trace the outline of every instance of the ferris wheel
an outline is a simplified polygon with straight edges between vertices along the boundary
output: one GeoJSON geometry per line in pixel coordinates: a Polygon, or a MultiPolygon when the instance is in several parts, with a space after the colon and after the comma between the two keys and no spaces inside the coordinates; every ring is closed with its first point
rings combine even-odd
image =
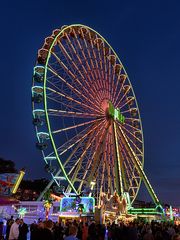
{"type": "Polygon", "coordinates": [[[102,194],[106,194],[110,196],[115,192],[121,197],[125,192],[129,194],[131,204],[135,200],[142,180],[143,180],[155,203],[158,204],[159,202],[143,170],[144,160],[144,148],[143,133],[140,115],[136,98],[130,81],[121,61],[109,43],[98,33],[89,27],[78,24],[68,26],[64,26],[59,29],[55,29],[51,35],[45,39],[43,46],[39,49],[36,64],[34,68],[32,92],[33,120],[35,127],[38,141],[36,145],[42,152],[46,164],[46,168],[50,173],[53,181],[60,187],[62,182],[65,187],[64,192],[68,194],[72,193],[80,194],[88,189],[93,189],[93,194],[96,199],[96,203],[99,204],[102,194]]]}

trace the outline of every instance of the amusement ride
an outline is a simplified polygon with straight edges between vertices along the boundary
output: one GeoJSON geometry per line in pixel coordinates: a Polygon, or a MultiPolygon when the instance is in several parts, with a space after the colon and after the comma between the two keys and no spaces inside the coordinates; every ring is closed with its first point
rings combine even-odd
{"type": "Polygon", "coordinates": [[[91,28],[80,24],[75,24],[55,29],[49,37],[45,38],[43,45],[38,51],[37,58],[33,73],[32,102],[33,123],[35,127],[37,138],[36,146],[42,153],[45,163],[45,168],[51,175],[52,179],[47,187],[38,199],[42,199],[43,194],[55,183],[57,192],[62,192],[66,197],[77,196],[92,196],[95,200],[95,204],[98,208],[102,208],[106,211],[114,211],[114,209],[121,213],[127,212],[137,214],[139,210],[132,207],[134,201],[138,193],[142,181],[143,181],[156,207],[153,209],[146,210],[155,213],[163,211],[159,201],[143,169],[144,163],[144,147],[143,132],[139,109],[135,95],[131,83],[123,65],[116,53],[107,41],[97,32],[91,28]]]}

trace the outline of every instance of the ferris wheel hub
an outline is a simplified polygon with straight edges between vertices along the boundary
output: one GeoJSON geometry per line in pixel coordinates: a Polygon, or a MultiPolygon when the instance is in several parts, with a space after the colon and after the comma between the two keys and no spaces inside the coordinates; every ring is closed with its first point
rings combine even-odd
{"type": "Polygon", "coordinates": [[[117,120],[121,123],[124,124],[125,120],[125,118],[120,111],[120,109],[114,107],[111,101],[109,101],[108,106],[108,115],[115,120],[117,120]]]}

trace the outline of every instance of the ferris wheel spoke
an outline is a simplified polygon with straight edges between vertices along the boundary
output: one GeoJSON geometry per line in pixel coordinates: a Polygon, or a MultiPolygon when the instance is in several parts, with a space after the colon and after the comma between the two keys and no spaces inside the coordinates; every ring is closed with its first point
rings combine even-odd
{"type": "Polygon", "coordinates": [[[82,118],[82,119],[85,118],[93,118],[97,119],[99,118],[103,118],[104,116],[91,113],[81,112],[67,111],[69,110],[64,111],[66,110],[49,109],[47,109],[48,114],[51,116],[55,116],[59,117],[59,116],[63,117],[82,118]]]}
{"type": "Polygon", "coordinates": [[[126,159],[124,159],[123,164],[126,171],[127,178],[126,179],[126,183],[127,187],[126,185],[126,191],[130,190],[129,189],[129,186],[132,186],[132,182],[128,167],[127,168],[126,159]],[[128,183],[127,181],[128,179],[128,183]]]}
{"type": "Polygon", "coordinates": [[[119,77],[119,81],[121,85],[117,95],[115,99],[114,105],[117,106],[119,106],[121,103],[119,99],[120,97],[121,99],[122,92],[124,87],[125,81],[126,83],[127,75],[125,74],[120,74],[119,77]]]}
{"type": "MultiPolygon", "coordinates": [[[[104,153],[105,159],[105,161],[103,163],[103,167],[102,171],[101,178],[100,188],[99,195],[102,196],[103,189],[104,179],[105,173],[106,159],[106,152],[104,153]]],[[[99,201],[98,206],[101,206],[100,202],[101,200],[99,197],[99,201]]]]}
{"type": "Polygon", "coordinates": [[[61,93],[63,97],[60,100],[60,95],[54,96],[52,94],[47,95],[47,99],[48,99],[50,103],[50,99],[53,102],[55,102],[59,104],[60,106],[67,107],[64,109],[68,109],[70,112],[73,108],[73,110],[78,110],[79,112],[79,110],[83,112],[84,111],[88,113],[90,112],[88,111],[92,111],[84,106],[80,106],[80,104],[76,104],[76,102],[74,101],[68,101],[68,104],[65,104],[65,100],[70,100],[68,99],[67,99],[63,93],[61,93]],[[64,103],[63,101],[64,99],[64,103]],[[73,102],[73,106],[72,104],[73,102]]]}
{"type": "Polygon", "coordinates": [[[122,165],[122,160],[120,156],[120,152],[118,140],[117,130],[117,126],[115,122],[113,122],[112,130],[113,134],[114,148],[115,158],[116,160],[114,166],[115,173],[116,179],[116,190],[119,195],[123,195],[124,189],[122,181],[122,171],[121,173],[122,165]]]}
{"type": "MultiPolygon", "coordinates": [[[[89,104],[95,106],[93,107],[97,109],[97,105],[98,107],[97,102],[96,104],[93,96],[89,97],[86,96],[81,92],[65,80],[65,79],[58,75],[56,71],[50,66],[49,66],[48,70],[52,73],[57,77],[71,89],[69,90],[72,90],[76,95],[77,96],[80,98],[84,97],[82,98],[87,101],[89,104]],[[93,98],[93,102],[92,100],[93,98]]],[[[48,82],[55,87],[58,91],[62,91],[62,89],[60,90],[59,87],[58,87],[54,84],[52,82],[48,82]]]]}
{"type": "Polygon", "coordinates": [[[87,181],[89,185],[90,183],[93,179],[97,171],[100,159],[100,155],[102,152],[103,145],[105,144],[106,139],[108,131],[108,130],[110,126],[109,122],[106,121],[105,127],[104,128],[101,134],[99,134],[99,138],[98,141],[97,146],[92,156],[92,161],[91,172],[89,176],[88,175],[88,179],[87,181]]]}
{"type": "Polygon", "coordinates": [[[137,108],[136,108],[132,107],[134,108],[129,108],[120,112],[123,114],[127,114],[128,112],[130,115],[133,110],[137,112],[138,111],[137,108]]]}
{"type": "Polygon", "coordinates": [[[107,55],[110,54],[110,49],[104,46],[103,47],[103,60],[104,64],[105,78],[104,88],[106,89],[106,93],[105,94],[106,98],[109,98],[110,97],[109,92],[110,94],[110,87],[109,89],[110,84],[110,80],[108,74],[108,66],[107,55]]]}
{"type": "MultiPolygon", "coordinates": [[[[92,53],[89,48],[88,46],[90,45],[86,42],[86,39],[83,35],[83,38],[85,46],[86,51],[88,55],[88,59],[90,60],[90,67],[92,71],[93,72],[95,77],[94,80],[93,84],[97,87],[95,88],[101,88],[102,86],[100,85],[98,73],[100,72],[97,73],[95,70],[95,66],[92,59],[94,59],[92,55],[92,53]]],[[[91,36],[88,36],[88,37],[91,42],[91,36]]]]}
{"type": "Polygon", "coordinates": [[[126,146],[128,150],[132,157],[133,161],[136,166],[136,168],[137,168],[140,175],[142,177],[145,184],[154,202],[154,203],[159,204],[159,201],[153,189],[152,188],[150,183],[145,174],[143,170],[143,168],[142,164],[133,150],[130,145],[126,136],[122,130],[122,129],[119,128],[120,131],[119,131],[121,135],[123,140],[126,144],[126,146]]]}
{"type": "Polygon", "coordinates": [[[113,192],[111,192],[111,194],[115,191],[116,187],[117,179],[116,180],[115,167],[115,158],[114,143],[114,138],[112,134],[113,133],[109,133],[109,137],[110,141],[108,152],[109,150],[109,158],[111,155],[111,168],[113,183],[113,192]]]}
{"type": "MultiPolygon", "coordinates": [[[[83,160],[86,156],[87,152],[92,145],[96,137],[93,133],[92,133],[85,145],[85,147],[83,147],[83,150],[81,154],[75,164],[70,170],[68,174],[69,175],[71,175],[72,172],[74,174],[72,174],[71,178],[71,182],[74,184],[76,181],[76,179],[80,171],[83,167],[82,165],[83,161],[83,160]]],[[[71,187],[69,186],[67,190],[67,192],[70,192],[71,191],[71,187]]],[[[82,179],[81,182],[83,183],[82,179]]]]}
{"type": "Polygon", "coordinates": [[[85,58],[86,60],[87,58],[88,66],[90,67],[89,71],[91,69],[92,72],[94,77],[93,78],[94,81],[93,81],[97,86],[97,82],[96,84],[95,79],[97,79],[97,75],[96,74],[93,70],[94,70],[94,63],[93,63],[89,48],[88,47],[88,43],[87,43],[85,38],[84,33],[82,33],[83,37],[83,39],[84,45],[82,49],[87,50],[85,51],[87,52],[83,51],[83,55],[85,58]],[[88,58],[85,56],[88,55],[88,58]],[[88,60],[89,58],[89,62],[88,60]]]}
{"type": "MultiPolygon", "coordinates": [[[[82,167],[82,162],[84,157],[88,150],[91,145],[90,139],[89,139],[86,145],[84,150],[83,151],[81,155],[77,161],[77,164],[70,170],[69,174],[70,176],[70,174],[74,169],[74,173],[72,174],[71,181],[73,185],[76,181],[76,179],[81,167],[82,167]]],[[[70,192],[71,190],[71,186],[69,186],[68,185],[67,192],[70,192]]]]}
{"type": "MultiPolygon", "coordinates": [[[[127,95],[129,92],[131,88],[130,85],[127,85],[126,88],[128,89],[123,90],[123,94],[119,101],[118,101],[117,105],[119,105],[127,95]]],[[[124,87],[125,89],[125,84],[124,87]]]]}
{"type": "MultiPolygon", "coordinates": [[[[72,151],[68,158],[66,160],[64,164],[64,168],[66,167],[68,170],[68,167],[69,163],[71,160],[73,158],[80,148],[82,148],[86,139],[85,137],[82,141],[80,141],[72,151]]],[[[70,170],[67,175],[70,175],[71,173],[74,169],[74,168],[78,163],[78,161],[76,161],[75,165],[73,162],[73,166],[70,166],[70,168],[69,166],[70,170]]],[[[93,131],[90,135],[89,140],[91,137],[92,134],[93,136],[93,131]]]]}
{"type": "MultiPolygon", "coordinates": [[[[120,140],[118,141],[121,141],[123,144],[123,149],[126,149],[127,153],[129,157],[129,158],[126,159],[131,159],[133,161],[133,158],[131,152],[135,155],[136,155],[136,159],[137,158],[140,165],[142,165],[141,161],[138,159],[137,155],[134,151],[130,143],[129,142],[129,141],[126,134],[125,134],[121,128],[118,128],[118,136],[120,140]],[[123,135],[124,138],[122,138],[122,133],[123,135]],[[126,141],[124,139],[125,137],[126,141]]],[[[132,163],[133,166],[133,162],[132,163]]]]}
{"type": "Polygon", "coordinates": [[[107,193],[108,197],[114,193],[115,185],[112,179],[113,179],[113,172],[112,159],[112,155],[110,151],[111,151],[111,144],[110,146],[111,142],[111,137],[108,133],[106,147],[106,156],[104,156],[104,158],[106,162],[106,171],[105,175],[107,184],[106,183],[107,187],[105,192],[107,193]]]}
{"type": "MultiPolygon", "coordinates": [[[[94,112],[100,113],[99,112],[99,111],[88,105],[75,99],[71,97],[66,94],[62,93],[59,91],[57,91],[49,87],[47,89],[52,93],[56,94],[56,95],[64,98],[68,100],[69,101],[73,102],[77,104],[79,104],[79,106],[84,107],[86,109],[91,109],[93,113],[94,112]]],[[[48,98],[48,95],[47,96],[48,98]]]]}
{"type": "Polygon", "coordinates": [[[124,157],[124,159],[123,163],[125,164],[126,172],[128,174],[129,188],[132,188],[134,193],[133,195],[135,195],[134,189],[133,187],[134,185],[137,186],[139,185],[139,181],[137,180],[137,176],[135,176],[135,169],[136,169],[134,165],[134,163],[132,157],[132,156],[127,149],[127,147],[125,143],[122,143],[122,139],[120,139],[119,142],[121,146],[121,151],[124,157]]]}
{"type": "Polygon", "coordinates": [[[59,148],[58,149],[59,153],[60,151],[60,155],[62,155],[70,149],[71,149],[78,143],[84,139],[88,136],[100,126],[105,121],[106,120],[102,121],[93,127],[91,126],[87,127],[87,128],[80,132],[81,134],[77,134],[76,136],[72,138],[64,144],[59,148]],[[82,133],[83,133],[85,134],[82,135],[82,133]]]}
{"type": "Polygon", "coordinates": [[[56,130],[55,130],[51,133],[55,134],[70,130],[80,127],[81,127],[91,124],[95,122],[97,122],[97,120],[92,120],[90,121],[78,124],[68,127],[56,130]]]}
{"type": "MultiPolygon", "coordinates": [[[[104,51],[103,53],[104,45],[104,41],[101,41],[101,44],[98,43],[99,39],[100,38],[96,38],[93,42],[97,45],[97,51],[94,51],[94,55],[97,57],[95,57],[96,59],[96,63],[98,67],[97,67],[99,74],[100,78],[98,79],[100,82],[100,89],[104,89],[105,93],[104,91],[102,95],[104,98],[105,96],[107,97],[106,93],[107,89],[106,82],[106,63],[105,61],[103,65],[102,63],[104,56],[104,51]]],[[[102,101],[102,98],[101,99],[102,101]]]]}
{"type": "Polygon", "coordinates": [[[114,94],[115,95],[114,91],[115,93],[115,84],[117,80],[116,78],[115,71],[115,67],[113,67],[113,70],[111,65],[112,77],[111,86],[110,90],[111,88],[111,92],[110,99],[113,104],[115,100],[114,94]]]}
{"type": "MultiPolygon", "coordinates": [[[[84,139],[85,139],[84,135],[88,136],[91,133],[89,133],[91,129],[89,125],[88,127],[87,127],[84,129],[80,131],[79,132],[77,135],[73,136],[70,137],[72,138],[70,138],[62,145],[58,147],[57,146],[57,150],[60,157],[61,156],[69,149],[74,147],[74,145],[78,143],[84,139]]],[[[92,129],[94,129],[94,126],[92,126],[92,129]]]]}
{"type": "Polygon", "coordinates": [[[127,134],[127,133],[124,132],[120,126],[119,125],[119,129],[121,129],[121,132],[122,130],[128,140],[131,144],[131,147],[133,145],[134,146],[136,150],[139,150],[137,151],[141,154],[143,154],[141,150],[139,148],[131,139],[127,134]]]}
{"type": "Polygon", "coordinates": [[[129,127],[135,131],[140,131],[140,132],[142,131],[138,128],[134,127],[135,126],[128,124],[125,120],[124,125],[128,127],[129,127]]]}
{"type": "Polygon", "coordinates": [[[97,71],[98,79],[101,79],[102,77],[101,72],[99,70],[99,65],[97,60],[97,56],[95,51],[94,46],[93,44],[95,40],[96,38],[97,40],[97,36],[96,35],[95,39],[93,39],[89,31],[89,36],[91,49],[93,57],[94,58],[97,71]]]}
{"type": "MultiPolygon", "coordinates": [[[[87,164],[86,162],[84,173],[82,177],[82,181],[79,186],[78,191],[79,192],[81,191],[82,187],[83,184],[88,173],[91,169],[92,165],[92,161],[94,152],[94,150],[91,150],[90,157],[88,159],[87,164]]],[[[94,136],[94,137],[91,142],[92,142],[92,144],[97,140],[97,136],[99,136],[99,134],[103,131],[104,127],[104,124],[102,124],[99,128],[98,130],[97,128],[97,132],[94,136]]],[[[86,181],[86,185],[88,184],[86,181]]],[[[104,122],[105,124],[105,121],[104,122]]]]}
{"type": "MultiPolygon", "coordinates": [[[[119,171],[121,171],[121,173],[119,174],[121,178],[122,190],[126,190],[124,191],[126,192],[128,188],[128,184],[127,180],[126,171],[124,163],[125,163],[125,156],[123,154],[123,150],[122,152],[121,145],[119,139],[118,132],[116,135],[117,139],[117,143],[119,147],[119,153],[120,167],[119,171]]],[[[124,192],[121,192],[121,196],[123,193],[124,192]]]]}
{"type": "Polygon", "coordinates": [[[89,81],[86,81],[83,74],[78,67],[75,63],[75,59],[74,56],[76,56],[76,59],[77,57],[79,63],[82,68],[84,73],[88,80],[90,79],[89,75],[88,75],[87,71],[84,66],[78,54],[78,51],[76,51],[68,35],[66,33],[66,36],[68,40],[68,42],[70,46],[68,46],[69,48],[70,53],[71,51],[71,58],[69,55],[66,50],[63,46],[60,41],[58,42],[59,44],[60,49],[63,49],[63,53],[64,51],[67,55],[70,61],[74,63],[73,64],[77,70],[77,67],[78,69],[78,71],[82,74],[80,74],[84,84],[87,85],[87,89],[89,90],[89,95],[90,93],[92,100],[94,97],[94,91],[92,90],[93,88],[92,81],[90,86],[89,81]]]}
{"type": "MultiPolygon", "coordinates": [[[[88,109],[82,108],[81,110],[79,106],[78,104],[76,108],[74,105],[72,107],[72,103],[71,101],[67,102],[69,103],[67,104],[63,101],[58,100],[52,97],[48,96],[48,99],[52,100],[52,101],[57,103],[61,105],[63,109],[66,109],[64,110],[58,110],[57,111],[58,114],[58,111],[60,111],[59,113],[62,113],[63,115],[63,111],[65,115],[66,110],[69,114],[71,113],[69,112],[75,112],[77,114],[76,117],[78,117],[78,112],[79,113],[81,114],[82,113],[83,116],[84,113],[84,117],[87,117],[88,115],[92,117],[93,116],[92,113],[88,112],[89,111],[85,112],[88,109]],[[81,112],[79,111],[83,111],[81,112]]],[[[102,114],[98,115],[99,114],[94,114],[98,116],[96,117],[101,116],[102,116],[102,114]]],[[[54,111],[54,115],[55,115],[55,109],[54,111]]],[[[53,113],[51,113],[52,114],[53,116],[53,113]]]]}
{"type": "Polygon", "coordinates": [[[102,194],[102,192],[107,192],[107,174],[108,165],[107,164],[107,147],[106,149],[107,145],[106,146],[108,136],[108,132],[107,131],[107,135],[105,139],[103,145],[102,143],[101,151],[98,157],[99,161],[99,163],[94,175],[94,180],[95,178],[97,183],[96,186],[98,187],[99,191],[99,196],[103,195],[102,194]],[[106,165],[106,169],[105,167],[106,165]]]}
{"type": "MultiPolygon", "coordinates": [[[[81,148],[84,143],[84,139],[83,141],[80,141],[72,151],[71,153],[65,161],[64,165],[63,166],[65,169],[66,167],[71,160],[74,156],[77,151],[81,148]]],[[[77,164],[76,162],[75,165],[77,164]]]]}
{"type": "Polygon", "coordinates": [[[126,104],[129,104],[133,101],[131,100],[135,100],[135,97],[131,97],[133,98],[126,99],[123,103],[119,103],[118,107],[119,105],[120,107],[119,108],[121,109],[126,106],[128,105],[126,104]]]}
{"type": "MultiPolygon", "coordinates": [[[[87,69],[86,71],[87,73],[88,79],[91,85],[93,90],[96,92],[97,92],[97,87],[95,83],[94,85],[95,77],[91,67],[88,62],[86,55],[84,51],[84,47],[81,42],[81,40],[80,42],[75,31],[73,31],[75,36],[75,38],[78,44],[78,46],[81,51],[83,58],[85,61],[87,69]],[[88,74],[88,72],[91,76],[90,78],[88,74]],[[92,81],[91,79],[92,77],[92,81]]],[[[83,36],[83,41],[85,45],[86,48],[87,46],[87,44],[85,40],[84,34],[82,31],[81,33],[83,36]]],[[[76,51],[78,52],[77,48],[76,51]]]]}
{"type": "Polygon", "coordinates": [[[135,183],[137,187],[139,183],[140,182],[138,182],[136,177],[134,173],[134,168],[133,170],[134,165],[132,160],[131,158],[132,156],[126,153],[125,148],[123,145],[121,140],[119,140],[121,147],[122,154],[124,155],[124,162],[123,162],[125,166],[128,177],[129,185],[130,188],[131,186],[133,193],[134,197],[135,195],[135,188],[134,190],[133,186],[135,183]]]}
{"type": "MultiPolygon", "coordinates": [[[[129,192],[130,186],[132,186],[132,182],[131,178],[129,174],[129,171],[125,162],[124,165],[125,167],[128,180],[129,180],[128,185],[127,191],[129,192]]],[[[135,195],[135,191],[133,187],[133,195],[135,195]]]]}
{"type": "Polygon", "coordinates": [[[90,50],[89,45],[90,45],[92,44],[88,44],[85,37],[83,37],[84,42],[85,46],[85,49],[88,55],[89,63],[90,63],[90,67],[95,77],[94,80],[97,80],[96,82],[94,81],[95,84],[100,87],[99,85],[98,78],[98,76],[96,72],[94,71],[95,67],[94,63],[92,59],[93,59],[93,57],[90,50]]]}
{"type": "Polygon", "coordinates": [[[106,145],[106,158],[108,173],[108,195],[109,195],[113,192],[114,192],[112,188],[111,175],[111,171],[113,171],[113,169],[111,161],[112,156],[111,155],[111,137],[110,133],[108,133],[106,145]]]}
{"type": "Polygon", "coordinates": [[[126,186],[130,194],[131,191],[130,197],[134,199],[137,193],[137,190],[140,183],[140,178],[136,176],[135,175],[135,167],[133,161],[132,156],[129,152],[126,145],[124,145],[123,141],[122,143],[122,139],[118,136],[121,152],[123,156],[124,161],[123,159],[124,171],[126,172],[126,176],[128,177],[125,179],[129,181],[128,182],[126,181],[127,186],[126,186]]]}
{"type": "MultiPolygon", "coordinates": [[[[109,59],[107,59],[108,71],[108,98],[111,99],[111,90],[112,92],[113,88],[111,88],[111,86],[114,80],[113,76],[111,75],[112,67],[111,63],[109,59]]],[[[112,55],[108,56],[109,57],[112,55]]]]}
{"type": "Polygon", "coordinates": [[[119,90],[121,86],[118,85],[121,85],[120,78],[122,68],[122,64],[121,63],[119,64],[116,63],[116,60],[115,63],[113,66],[113,78],[112,93],[112,99],[113,105],[116,99],[116,97],[118,93],[118,88],[119,90]]]}
{"type": "MultiPolygon", "coordinates": [[[[106,89],[106,93],[105,91],[106,97],[108,99],[110,99],[110,77],[109,77],[110,75],[109,70],[110,72],[109,68],[110,70],[110,64],[107,58],[106,51],[105,53],[106,48],[105,47],[103,48],[104,52],[103,51],[104,58],[105,74],[104,88],[106,89]]],[[[108,48],[108,53],[109,55],[109,51],[110,51],[108,48]]]]}
{"type": "MultiPolygon", "coordinates": [[[[117,95],[118,95],[118,89],[121,89],[121,84],[122,84],[120,80],[121,73],[122,69],[122,65],[120,64],[116,64],[119,66],[117,67],[116,65],[114,66],[120,69],[119,70],[117,73],[115,73],[116,77],[116,81],[114,85],[113,92],[112,93],[114,101],[113,104],[115,103],[117,95]]],[[[114,73],[116,70],[117,69],[114,69],[114,73]]]]}
{"type": "Polygon", "coordinates": [[[60,104],[66,109],[69,109],[66,111],[72,111],[72,109],[76,111],[82,110],[81,111],[85,110],[88,112],[86,113],[90,113],[87,111],[88,110],[84,108],[82,109],[77,108],[71,105],[70,106],[70,102],[69,104],[65,104],[65,103],[52,97],[48,96],[47,99],[52,101],[53,102],[60,104]]]}
{"type": "Polygon", "coordinates": [[[93,57],[95,61],[96,69],[95,67],[97,74],[99,83],[100,83],[102,88],[103,84],[103,79],[104,81],[103,77],[101,69],[100,71],[101,67],[102,66],[99,66],[99,63],[98,63],[96,51],[93,44],[94,42],[97,38],[97,35],[95,39],[92,39],[92,37],[90,33],[89,34],[90,44],[92,52],[93,57]]]}
{"type": "MultiPolygon", "coordinates": [[[[78,87],[78,86],[85,92],[89,95],[89,91],[81,82],[75,74],[75,73],[72,72],[68,67],[68,65],[67,67],[53,51],[52,54],[60,65],[64,70],[70,78],[74,79],[74,83],[78,84],[77,89],[78,87]]],[[[78,72],[83,80],[84,83],[85,79],[81,72],[78,72]]],[[[76,70],[77,72],[78,70],[78,68],[75,64],[74,66],[76,70]]]]}
{"type": "MultiPolygon", "coordinates": [[[[93,103],[95,102],[93,102],[78,90],[73,86],[70,84],[63,78],[56,73],[54,69],[50,66],[49,66],[48,70],[50,71],[64,83],[69,87],[69,90],[71,90],[75,93],[77,97],[82,97],[87,101],[94,105],[95,106],[97,106],[93,103]]],[[[47,81],[49,80],[46,81],[58,90],[58,91],[62,91],[62,89],[61,89],[55,84],[51,81],[47,81]]]]}
{"type": "MultiPolygon", "coordinates": [[[[136,137],[135,134],[134,134],[125,127],[122,125],[121,126],[123,130],[125,130],[126,133],[129,134],[140,143],[142,144],[142,140],[136,137]]],[[[118,122],[118,124],[119,124],[119,123],[118,122]]]]}
{"type": "Polygon", "coordinates": [[[102,58],[101,51],[103,47],[102,46],[104,43],[104,41],[99,38],[95,38],[97,39],[93,41],[97,41],[96,42],[98,53],[97,58],[98,56],[98,61],[100,65],[101,75],[102,75],[102,79],[105,79],[104,70],[102,62],[102,58]],[[100,40],[100,44],[99,42],[100,40]]]}
{"type": "Polygon", "coordinates": [[[102,146],[104,142],[106,134],[107,134],[107,130],[109,126],[109,123],[106,121],[104,121],[103,128],[99,129],[97,133],[96,134],[95,139],[97,143],[97,145],[93,153],[92,152],[91,160],[86,166],[86,170],[85,174],[91,170],[90,176],[89,176],[87,181],[89,185],[93,179],[94,175],[96,172],[98,165],[98,163],[99,157],[102,151],[102,146]]]}

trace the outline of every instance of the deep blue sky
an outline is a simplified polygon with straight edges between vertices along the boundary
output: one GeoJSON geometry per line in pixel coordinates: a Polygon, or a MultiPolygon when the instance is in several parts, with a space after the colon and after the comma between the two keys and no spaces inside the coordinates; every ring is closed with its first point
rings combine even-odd
{"type": "Polygon", "coordinates": [[[180,144],[180,114],[179,110],[180,96],[179,92],[180,84],[180,1],[127,1],[108,1],[104,0],[78,1],[61,0],[57,1],[7,1],[1,2],[0,11],[0,44],[1,48],[0,69],[1,84],[0,89],[0,156],[6,159],[14,160],[19,168],[26,166],[27,171],[26,178],[44,177],[46,174],[43,169],[44,163],[41,155],[35,147],[36,139],[31,117],[31,87],[32,71],[37,51],[41,46],[45,37],[51,34],[52,30],[66,24],[81,23],[92,27],[108,40],[119,56],[125,67],[135,91],[140,110],[144,132],[145,148],[145,170],[160,200],[174,204],[180,205],[180,158],[179,154],[180,144]]]}

